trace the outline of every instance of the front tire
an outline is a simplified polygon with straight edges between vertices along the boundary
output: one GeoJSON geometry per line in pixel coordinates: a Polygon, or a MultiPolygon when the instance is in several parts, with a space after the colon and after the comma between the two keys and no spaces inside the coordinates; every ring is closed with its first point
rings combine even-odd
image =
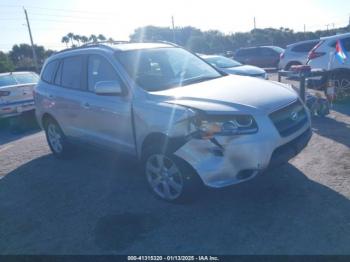
{"type": "Polygon", "coordinates": [[[159,198],[166,201],[181,203],[193,200],[198,192],[200,185],[200,180],[198,176],[191,166],[188,163],[174,155],[169,153],[165,153],[160,150],[154,149],[156,150],[147,150],[144,160],[144,170],[147,182],[152,192],[159,198]]]}
{"type": "Polygon", "coordinates": [[[48,144],[52,152],[55,156],[56,157],[61,159],[66,157],[68,153],[68,146],[65,135],[63,133],[61,129],[56,121],[52,119],[48,119],[45,124],[45,131],[48,144]]]}

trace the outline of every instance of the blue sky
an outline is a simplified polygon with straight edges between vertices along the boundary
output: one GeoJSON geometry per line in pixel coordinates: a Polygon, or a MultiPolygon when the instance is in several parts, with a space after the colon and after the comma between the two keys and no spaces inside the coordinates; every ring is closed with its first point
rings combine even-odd
{"type": "Polygon", "coordinates": [[[112,1],[102,0],[95,1],[79,0],[0,0],[0,29],[2,36],[0,40],[0,50],[7,51],[16,43],[29,43],[29,38],[22,6],[27,9],[31,24],[35,44],[43,45],[47,48],[58,50],[65,47],[60,41],[62,36],[70,32],[84,35],[97,34],[101,33],[109,37],[120,40],[126,40],[135,28],[146,25],[171,26],[171,16],[175,16],[175,25],[180,26],[190,25],[204,30],[217,29],[227,33],[252,30],[253,24],[253,19],[255,15],[258,28],[271,27],[288,27],[298,31],[302,31],[305,23],[307,30],[325,29],[328,23],[330,28],[348,25],[350,13],[350,0],[295,0],[291,1],[275,0],[266,0],[262,1],[254,0],[237,1],[231,0],[202,1],[188,0],[130,0],[124,1],[116,0],[112,1]]]}

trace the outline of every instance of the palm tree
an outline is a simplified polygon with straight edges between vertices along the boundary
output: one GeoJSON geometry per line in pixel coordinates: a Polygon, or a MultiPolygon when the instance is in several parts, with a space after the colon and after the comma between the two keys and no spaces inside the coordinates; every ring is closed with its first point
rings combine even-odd
{"type": "Polygon", "coordinates": [[[68,48],[69,38],[67,36],[63,36],[65,37],[62,37],[61,42],[66,44],[67,49],[68,48]]]}
{"type": "Polygon", "coordinates": [[[78,46],[80,45],[80,41],[81,39],[80,35],[73,35],[73,39],[76,41],[78,46]]]}
{"type": "Polygon", "coordinates": [[[70,40],[71,42],[72,47],[73,45],[73,40],[74,34],[72,33],[68,33],[67,36],[70,40]]]}
{"type": "Polygon", "coordinates": [[[95,43],[97,42],[97,38],[96,35],[92,34],[91,34],[89,38],[89,40],[95,43]]]}
{"type": "Polygon", "coordinates": [[[89,41],[88,37],[84,36],[80,36],[82,37],[80,39],[83,44],[87,43],[89,41]]]}
{"type": "Polygon", "coordinates": [[[102,41],[106,40],[106,38],[103,34],[99,34],[97,38],[98,38],[98,40],[102,41]]]}

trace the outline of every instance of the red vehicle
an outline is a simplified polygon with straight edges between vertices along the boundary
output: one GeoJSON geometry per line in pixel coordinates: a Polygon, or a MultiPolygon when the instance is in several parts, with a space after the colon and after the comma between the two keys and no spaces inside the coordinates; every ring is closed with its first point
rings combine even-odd
{"type": "Polygon", "coordinates": [[[236,60],[243,64],[253,65],[256,66],[264,68],[277,68],[280,60],[280,56],[284,51],[285,50],[277,46],[259,46],[261,47],[242,48],[237,51],[234,57],[235,59],[236,60]]]}

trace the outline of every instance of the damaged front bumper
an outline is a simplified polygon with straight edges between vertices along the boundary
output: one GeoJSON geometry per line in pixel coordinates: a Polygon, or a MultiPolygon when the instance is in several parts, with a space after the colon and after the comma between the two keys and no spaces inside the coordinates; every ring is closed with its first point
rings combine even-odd
{"type": "Polygon", "coordinates": [[[307,144],[312,136],[309,122],[289,137],[281,137],[277,130],[271,127],[263,130],[271,130],[268,132],[259,132],[253,135],[247,135],[228,137],[216,136],[215,140],[197,139],[191,139],[176,151],[174,154],[188,162],[194,168],[201,178],[204,184],[210,187],[219,188],[243,182],[252,179],[263,170],[269,167],[284,163],[298,154],[307,144]]]}

